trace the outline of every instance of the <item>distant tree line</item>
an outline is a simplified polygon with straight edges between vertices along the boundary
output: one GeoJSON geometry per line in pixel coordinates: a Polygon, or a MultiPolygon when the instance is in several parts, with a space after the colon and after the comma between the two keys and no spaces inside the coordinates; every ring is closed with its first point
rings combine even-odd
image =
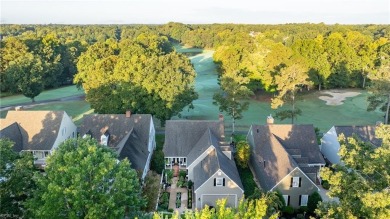
{"type": "MultiPolygon", "coordinates": [[[[237,107],[227,106],[236,118],[240,118],[240,111],[245,110],[245,105],[237,101],[257,90],[264,90],[269,92],[283,93],[287,95],[279,95],[279,103],[272,104],[276,107],[286,102],[292,103],[295,91],[314,87],[320,90],[324,88],[340,88],[371,87],[373,78],[377,79],[377,72],[388,69],[390,53],[390,25],[339,25],[311,24],[255,25],[223,24],[193,25],[171,22],[164,25],[3,25],[0,33],[1,41],[1,67],[0,71],[1,91],[8,93],[21,93],[32,99],[45,89],[71,83],[76,73],[80,71],[77,67],[81,54],[97,43],[115,42],[119,45],[124,45],[123,41],[155,36],[155,42],[150,41],[147,46],[152,46],[165,37],[169,40],[162,46],[171,47],[170,43],[180,43],[188,46],[215,49],[214,60],[218,67],[221,83],[221,92],[217,95],[216,103],[223,106],[227,104],[220,99],[230,92],[235,99],[229,102],[237,107]],[[293,69],[301,71],[301,77],[305,80],[293,85],[294,89],[284,90],[279,82],[287,80],[278,77],[295,71],[293,69]],[[242,97],[225,87],[233,84],[240,84],[240,91],[244,91],[242,97]],[[230,78],[236,78],[242,81],[234,82],[230,78]],[[243,87],[248,87],[246,92],[243,87]]],[[[370,110],[378,108],[386,109],[387,91],[383,90],[370,99],[370,110]]],[[[288,118],[300,113],[298,109],[293,109],[280,116],[288,118]]],[[[115,52],[120,52],[123,48],[117,48],[115,52]]],[[[162,116],[168,118],[170,114],[162,116]]]]}

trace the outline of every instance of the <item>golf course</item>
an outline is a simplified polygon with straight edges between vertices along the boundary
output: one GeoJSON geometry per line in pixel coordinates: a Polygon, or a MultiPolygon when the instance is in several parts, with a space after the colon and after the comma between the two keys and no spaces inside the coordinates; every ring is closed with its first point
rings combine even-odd
{"type": "MultiPolygon", "coordinates": [[[[307,92],[300,95],[296,104],[302,111],[302,115],[297,118],[295,124],[312,124],[323,132],[326,131],[334,125],[361,125],[374,124],[378,121],[383,121],[383,113],[378,111],[370,112],[366,110],[368,104],[367,100],[368,92],[364,90],[354,89],[348,89],[344,90],[328,90],[307,92]]],[[[193,102],[194,109],[184,108],[181,114],[181,118],[175,117],[171,119],[212,120],[217,119],[219,111],[217,106],[213,104],[213,94],[219,90],[217,69],[213,61],[213,51],[176,46],[176,50],[187,55],[190,59],[194,67],[197,74],[195,85],[195,90],[199,93],[199,98],[193,102]]],[[[83,114],[93,113],[89,105],[82,97],[83,91],[74,86],[69,86],[45,91],[36,97],[36,103],[31,103],[31,100],[21,95],[17,95],[1,98],[1,108],[9,106],[22,105],[29,104],[24,107],[30,110],[64,110],[72,117],[76,124],[80,122],[83,114]]],[[[265,124],[267,115],[275,115],[276,110],[271,109],[270,104],[270,100],[271,95],[267,94],[263,96],[261,94],[248,100],[250,102],[249,109],[243,113],[243,119],[236,121],[236,129],[242,131],[248,130],[248,127],[252,124],[265,124]]],[[[231,130],[231,119],[225,114],[226,128],[227,132],[231,130]]],[[[289,124],[290,120],[279,121],[276,118],[275,123],[281,124],[284,123],[289,124]]],[[[5,116],[6,109],[2,109],[1,116],[5,116]]]]}

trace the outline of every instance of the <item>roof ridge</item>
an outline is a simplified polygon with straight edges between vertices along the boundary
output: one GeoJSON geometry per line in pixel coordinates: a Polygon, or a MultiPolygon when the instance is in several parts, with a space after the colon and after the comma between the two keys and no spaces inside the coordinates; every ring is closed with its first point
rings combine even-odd
{"type": "Polygon", "coordinates": [[[271,131],[272,136],[271,134],[271,138],[274,138],[281,147],[285,152],[290,159],[291,161],[292,159],[293,165],[295,165],[297,168],[298,164],[292,156],[283,145],[271,131]]]}

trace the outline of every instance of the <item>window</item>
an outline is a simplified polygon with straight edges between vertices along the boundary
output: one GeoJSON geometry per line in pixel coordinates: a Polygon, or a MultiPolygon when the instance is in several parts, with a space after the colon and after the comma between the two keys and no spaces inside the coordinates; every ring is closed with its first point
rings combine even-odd
{"type": "Polygon", "coordinates": [[[300,198],[300,206],[307,206],[308,199],[308,195],[301,195],[300,198]]]}
{"type": "Polygon", "coordinates": [[[47,151],[44,152],[44,157],[48,157],[49,156],[49,152],[47,151]]]}
{"type": "Polygon", "coordinates": [[[291,183],[290,187],[300,187],[301,185],[301,178],[299,177],[292,177],[291,179],[291,183]]]}
{"type": "Polygon", "coordinates": [[[214,186],[225,186],[225,179],[223,178],[214,178],[214,186]]]}
{"type": "Polygon", "coordinates": [[[283,195],[284,200],[287,207],[289,204],[289,196],[287,195],[283,195]]]}

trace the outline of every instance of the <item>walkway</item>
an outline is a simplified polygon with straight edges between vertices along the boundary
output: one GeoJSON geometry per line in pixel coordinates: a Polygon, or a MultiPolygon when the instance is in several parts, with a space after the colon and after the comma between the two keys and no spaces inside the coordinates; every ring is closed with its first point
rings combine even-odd
{"type": "Polygon", "coordinates": [[[173,177],[171,187],[166,190],[169,192],[170,192],[170,196],[169,205],[168,209],[172,209],[175,211],[179,211],[180,214],[186,211],[187,209],[188,192],[187,188],[177,188],[177,185],[178,177],[173,177]],[[180,208],[176,208],[176,194],[179,192],[181,192],[181,204],[180,208]]]}

